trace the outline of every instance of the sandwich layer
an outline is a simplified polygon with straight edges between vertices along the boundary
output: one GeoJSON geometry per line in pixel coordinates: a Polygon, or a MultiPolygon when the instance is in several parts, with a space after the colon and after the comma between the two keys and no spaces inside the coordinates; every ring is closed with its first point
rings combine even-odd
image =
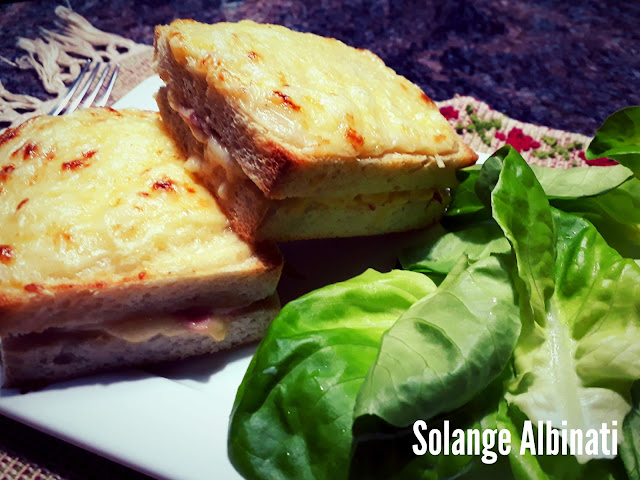
{"type": "Polygon", "coordinates": [[[10,387],[18,385],[36,387],[45,383],[126,367],[142,367],[160,362],[178,360],[186,357],[211,353],[260,339],[279,310],[279,304],[276,295],[243,308],[207,313],[180,312],[153,317],[126,318],[103,324],[98,323],[83,325],[72,329],[53,327],[39,333],[6,336],[2,340],[2,356],[5,386],[10,387]]]}
{"type": "Polygon", "coordinates": [[[424,189],[412,191],[394,191],[371,194],[349,194],[342,196],[334,195],[294,197],[283,199],[269,199],[242,171],[235,168],[229,152],[209,138],[198,136],[170,104],[167,88],[163,86],[155,97],[164,121],[188,159],[185,167],[201,178],[216,196],[221,207],[227,214],[235,231],[245,238],[266,239],[285,241],[304,239],[361,236],[403,231],[425,227],[438,221],[449,202],[449,194],[447,190],[424,189]]]}
{"type": "Polygon", "coordinates": [[[297,198],[272,201],[257,233],[257,239],[275,239],[280,241],[377,235],[392,232],[401,232],[426,227],[438,222],[444,213],[450,199],[449,191],[421,190],[420,191],[359,195],[352,198],[319,197],[297,198]]]}
{"type": "Polygon", "coordinates": [[[200,140],[211,139],[229,152],[231,159],[268,198],[364,194],[455,187],[455,170],[473,163],[477,157],[458,137],[432,101],[416,86],[387,67],[371,52],[351,48],[336,40],[292,31],[280,26],[258,24],[249,21],[208,25],[178,19],[170,25],[157,27],[155,39],[157,70],[168,86],[172,105],[200,140]]]}
{"type": "Polygon", "coordinates": [[[42,331],[52,326],[80,325],[98,317],[104,320],[119,318],[125,312],[155,312],[210,305],[214,296],[218,307],[241,306],[269,296],[274,292],[281,266],[279,254],[273,245],[250,246],[229,229],[228,221],[207,189],[184,168],[184,158],[162,125],[159,115],[150,112],[89,109],[58,117],[37,117],[15,129],[7,130],[0,138],[0,319],[0,335],[42,331]]]}

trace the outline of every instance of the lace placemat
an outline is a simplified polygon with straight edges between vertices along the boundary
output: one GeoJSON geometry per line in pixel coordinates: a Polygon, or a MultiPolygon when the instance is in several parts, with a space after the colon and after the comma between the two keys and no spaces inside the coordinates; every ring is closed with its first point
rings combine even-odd
{"type": "Polygon", "coordinates": [[[17,479],[24,480],[28,479],[33,480],[63,480],[63,478],[58,475],[51,472],[46,469],[38,467],[16,456],[12,456],[4,452],[0,451],[0,480],[13,480],[17,479]]]}

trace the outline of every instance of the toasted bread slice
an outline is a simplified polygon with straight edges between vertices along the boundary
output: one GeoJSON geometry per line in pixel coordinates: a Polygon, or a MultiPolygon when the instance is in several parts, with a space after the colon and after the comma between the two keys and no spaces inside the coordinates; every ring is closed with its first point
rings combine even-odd
{"type": "Polygon", "coordinates": [[[171,105],[188,125],[195,138],[228,157],[221,161],[229,175],[241,170],[269,200],[296,197],[350,196],[396,191],[441,189],[456,186],[455,171],[475,162],[477,156],[461,141],[435,105],[420,88],[391,70],[371,52],[350,47],[337,40],[293,31],[280,26],[259,24],[249,21],[208,25],[189,20],[176,20],[169,25],[157,27],[155,41],[157,71],[167,85],[171,105]]]}
{"type": "Polygon", "coordinates": [[[6,131],[0,138],[0,324],[1,337],[43,332],[51,328],[71,328],[129,317],[154,316],[191,308],[219,309],[244,307],[274,294],[281,268],[281,259],[274,244],[248,244],[235,234],[209,191],[184,168],[185,160],[165,129],[158,113],[104,109],[89,109],[60,117],[37,117],[14,129],[6,131]]]}
{"type": "Polygon", "coordinates": [[[226,153],[217,153],[195,139],[188,126],[169,104],[167,88],[163,86],[155,97],[165,124],[188,158],[186,168],[201,178],[215,194],[221,207],[228,216],[235,231],[244,238],[264,240],[291,241],[291,240],[362,236],[404,231],[425,227],[437,222],[441,217],[449,201],[450,196],[447,190],[428,189],[412,191],[398,191],[341,196],[317,196],[270,199],[242,172],[227,173],[230,169],[222,166],[227,162],[219,158],[226,153]]]}

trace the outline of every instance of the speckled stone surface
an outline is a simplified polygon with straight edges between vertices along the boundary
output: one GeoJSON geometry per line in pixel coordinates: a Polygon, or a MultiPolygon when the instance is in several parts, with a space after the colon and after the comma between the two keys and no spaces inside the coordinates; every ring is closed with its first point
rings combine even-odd
{"type": "MultiPolygon", "coordinates": [[[[471,95],[518,120],[591,135],[609,113],[628,105],[640,103],[640,31],[637,27],[640,11],[640,2],[586,1],[581,2],[461,0],[447,2],[383,0],[310,0],[181,1],[169,0],[128,2],[120,0],[83,2],[71,0],[70,5],[98,28],[150,44],[153,38],[153,26],[177,18],[191,18],[206,22],[249,18],[257,21],[277,23],[296,29],[335,37],[355,46],[369,48],[380,56],[394,69],[420,85],[433,100],[444,100],[457,94],[471,95]]],[[[11,59],[16,55],[15,40],[17,36],[36,37],[39,27],[51,27],[55,19],[53,8],[61,2],[49,1],[23,2],[0,6],[0,55],[11,59]]],[[[34,72],[20,72],[5,64],[0,64],[0,78],[8,89],[43,97],[34,72]]]]}

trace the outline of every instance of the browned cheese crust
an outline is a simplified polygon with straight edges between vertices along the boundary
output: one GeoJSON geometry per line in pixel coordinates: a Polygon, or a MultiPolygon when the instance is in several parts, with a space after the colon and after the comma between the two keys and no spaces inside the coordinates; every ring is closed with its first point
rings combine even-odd
{"type": "Polygon", "coordinates": [[[0,240],[0,336],[16,335],[43,331],[52,327],[70,327],[98,319],[109,321],[133,313],[148,315],[190,307],[207,306],[226,307],[243,306],[274,294],[283,261],[273,243],[249,245],[229,229],[227,220],[206,187],[184,168],[184,158],[168,135],[157,113],[103,109],[91,109],[60,117],[38,117],[0,136],[0,240]]]}

